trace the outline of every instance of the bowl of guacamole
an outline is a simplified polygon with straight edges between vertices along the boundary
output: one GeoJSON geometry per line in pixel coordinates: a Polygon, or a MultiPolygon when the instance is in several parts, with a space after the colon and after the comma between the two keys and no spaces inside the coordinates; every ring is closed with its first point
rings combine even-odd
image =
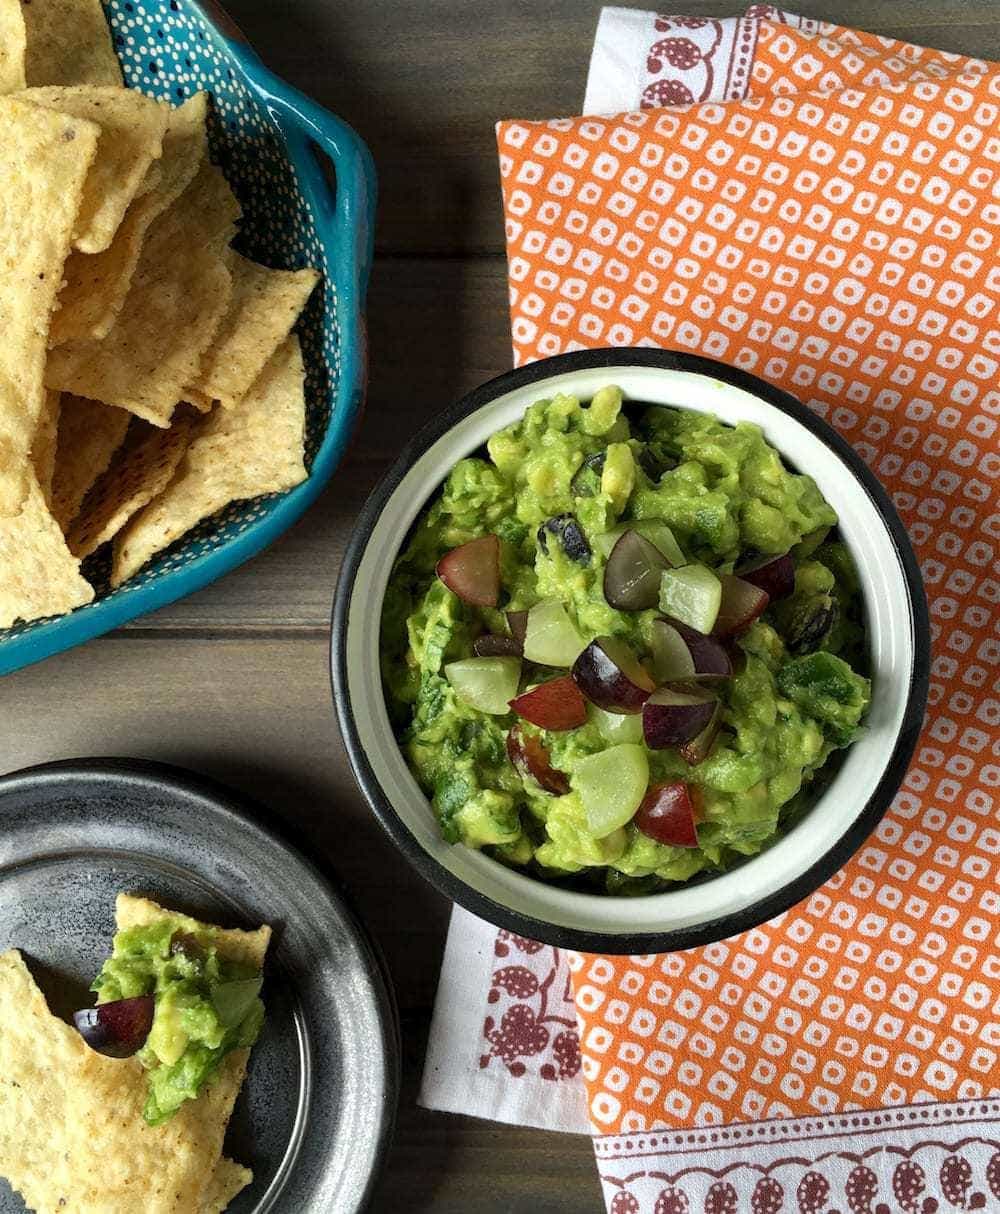
{"type": "Polygon", "coordinates": [[[681,354],[646,350],[584,352],[533,365],[485,385],[417,438],[367,504],[342,573],[334,619],[333,659],[338,708],[355,770],[380,819],[427,877],[474,912],[530,937],[579,948],[626,953],[688,947],[761,922],[800,900],[841,865],[885,813],[912,750],[926,692],[926,619],[916,564],[890,502],[858,457],[801,404],[743,372],[681,354]]]}

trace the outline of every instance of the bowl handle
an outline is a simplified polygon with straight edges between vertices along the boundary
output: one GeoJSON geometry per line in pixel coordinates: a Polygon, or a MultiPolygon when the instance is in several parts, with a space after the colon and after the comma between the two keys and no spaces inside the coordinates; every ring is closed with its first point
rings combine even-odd
{"type": "Polygon", "coordinates": [[[362,307],[371,270],[376,199],[376,177],[371,154],[362,139],[350,126],[268,70],[249,47],[230,41],[230,51],[240,62],[246,76],[284,136],[292,159],[301,170],[315,165],[310,202],[318,212],[315,217],[319,226],[332,234],[332,257],[335,267],[354,266],[355,273],[353,286],[362,307]],[[313,153],[317,148],[329,158],[336,178],[333,186],[313,153]]]}

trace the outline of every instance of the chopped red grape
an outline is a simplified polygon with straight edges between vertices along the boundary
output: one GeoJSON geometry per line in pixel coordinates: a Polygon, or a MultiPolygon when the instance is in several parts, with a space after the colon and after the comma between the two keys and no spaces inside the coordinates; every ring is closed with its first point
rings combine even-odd
{"type": "Polygon", "coordinates": [[[642,706],[655,687],[655,683],[631,649],[620,638],[601,636],[592,641],[578,657],[572,668],[572,675],[583,694],[594,704],[609,712],[636,713],[642,710],[642,706]]]}
{"type": "Polygon", "coordinates": [[[656,785],[649,789],[634,818],[635,827],[646,836],[663,845],[682,847],[698,847],[694,807],[688,786],[683,781],[656,785]]]}
{"type": "Polygon", "coordinates": [[[699,632],[676,620],[659,618],[652,623],[652,643],[654,671],[658,680],[663,683],[685,680],[715,680],[729,677],[732,673],[732,664],[724,646],[716,639],[699,632]]]}
{"type": "Polygon", "coordinates": [[[549,754],[541,740],[536,736],[525,733],[519,726],[515,725],[508,733],[506,746],[509,759],[517,772],[524,778],[533,779],[546,792],[558,796],[567,794],[570,788],[569,781],[566,775],[551,765],[549,754]]]}
{"type": "Polygon", "coordinates": [[[510,702],[510,706],[519,716],[543,729],[558,731],[573,729],[585,724],[587,716],[586,701],[572,677],[567,675],[541,684],[520,695],[510,702]]]}
{"type": "Polygon", "coordinates": [[[96,1051],[114,1056],[127,1056],[135,1053],[144,1045],[152,1026],[154,1014],[154,1000],[152,995],[144,995],[105,1003],[92,1008],[83,1009],[74,1013],[74,1023],[84,1040],[96,1051]]]}
{"type": "Polygon", "coordinates": [[[627,528],[617,540],[607,560],[603,582],[604,597],[610,606],[618,610],[641,611],[655,606],[658,600],[662,571],[670,567],[670,562],[651,542],[634,530],[627,528]]]}
{"type": "Polygon", "coordinates": [[[690,694],[667,688],[661,688],[648,698],[642,708],[644,737],[647,746],[652,750],[666,749],[679,746],[697,737],[709,723],[716,709],[717,702],[714,697],[701,694],[690,694]]]}
{"type": "Polygon", "coordinates": [[[451,550],[439,560],[436,569],[437,575],[446,586],[464,602],[473,606],[496,607],[499,598],[500,584],[500,540],[494,533],[470,541],[451,550]]]}
{"type": "Polygon", "coordinates": [[[738,634],[746,630],[762,613],[768,605],[769,597],[766,591],[735,575],[723,575],[721,579],[722,589],[722,599],[713,630],[716,636],[725,636],[738,634]]]}
{"type": "Polygon", "coordinates": [[[794,561],[789,553],[783,555],[763,557],[743,567],[736,571],[739,578],[764,591],[772,602],[790,595],[794,591],[795,581],[794,561]]]}

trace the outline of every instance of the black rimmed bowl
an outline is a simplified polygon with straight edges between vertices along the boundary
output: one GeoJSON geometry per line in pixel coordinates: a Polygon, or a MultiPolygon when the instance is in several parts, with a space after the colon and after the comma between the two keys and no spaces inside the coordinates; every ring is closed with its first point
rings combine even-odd
{"type": "Polygon", "coordinates": [[[848,860],[877,825],[900,785],[918,736],[926,701],[930,646],[927,613],[919,571],[904,529],[884,489],[845,441],[797,400],[758,378],[718,362],[675,351],[604,349],[562,355],[504,374],[473,391],[416,435],[372,494],[357,523],[340,575],[332,626],[332,672],[337,711],[355,774],[381,824],[421,874],[443,893],[482,918],[525,936],[562,947],[615,954],[673,951],[715,941],[761,924],[806,897],[848,860]],[[531,403],[562,391],[586,400],[606,384],[618,384],[628,399],[707,412],[727,423],[754,421],[793,468],[811,475],[840,518],[839,528],[859,570],[869,643],[873,693],[865,733],[847,751],[804,818],[768,850],[727,873],[645,897],[616,897],[568,889],[517,872],[472,849],[443,841],[434,813],[403,758],[387,714],[380,674],[379,635],[381,607],[394,562],[413,523],[458,460],[476,451],[494,432],[519,419],[531,403]]]}

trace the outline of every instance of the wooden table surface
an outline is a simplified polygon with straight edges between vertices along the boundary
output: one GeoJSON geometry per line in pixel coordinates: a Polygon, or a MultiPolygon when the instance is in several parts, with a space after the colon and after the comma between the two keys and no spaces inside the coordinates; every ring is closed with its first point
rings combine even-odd
{"type": "MultiPolygon", "coordinates": [[[[352,123],[372,147],[381,180],[377,257],[370,294],[371,378],[367,410],[351,452],[319,503],[272,549],[212,587],[110,635],[0,681],[0,771],[58,758],[104,754],[156,758],[210,773],[268,802],[277,817],[306,826],[319,851],[340,876],[388,958],[403,1019],[404,1079],[397,1135],[374,1207],[385,1212],[580,1214],[603,1209],[588,1139],[510,1127],[417,1109],[415,1099],[450,907],[401,860],[372,818],[354,784],[335,724],[328,679],[328,616],[343,547],[367,492],[406,438],[441,406],[510,365],[503,239],[492,125],[500,117],[537,118],[579,112],[599,0],[230,0],[227,7],[271,68],[352,123]]],[[[795,10],[942,48],[1000,60],[1000,4],[987,0],[788,0],[795,10]]],[[[738,12],[735,3],[685,0],[683,11],[714,15],[738,12]]]]}

